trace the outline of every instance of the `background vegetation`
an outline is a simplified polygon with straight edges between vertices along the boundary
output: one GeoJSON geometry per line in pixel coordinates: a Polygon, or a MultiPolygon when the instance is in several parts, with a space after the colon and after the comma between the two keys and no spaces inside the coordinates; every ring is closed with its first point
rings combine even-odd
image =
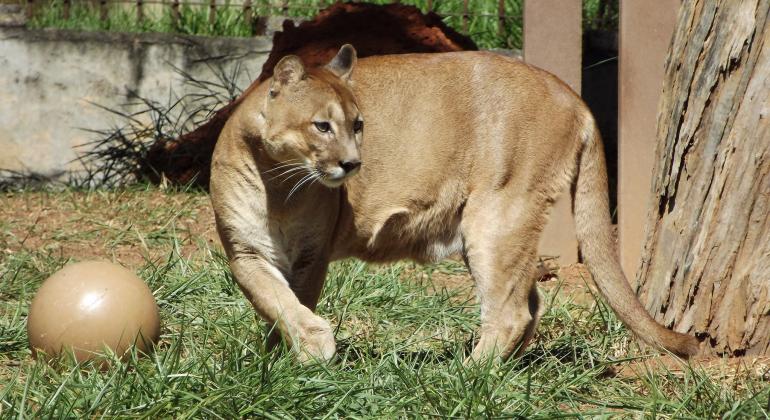
{"type": "MultiPolygon", "coordinates": [[[[135,6],[129,3],[111,6],[106,20],[101,20],[97,2],[72,2],[69,19],[63,18],[63,4],[61,0],[55,0],[38,8],[29,26],[38,28],[49,27],[84,30],[98,30],[136,32],[174,32],[186,34],[221,36],[252,36],[253,28],[244,20],[241,7],[234,5],[227,7],[225,2],[217,8],[215,21],[209,24],[209,8],[205,6],[192,6],[183,4],[180,8],[180,21],[174,25],[170,6],[145,5],[144,20],[138,20],[135,6]]],[[[498,30],[498,5],[496,0],[476,0],[468,2],[471,17],[468,22],[468,35],[482,48],[522,48],[522,0],[504,0],[506,23],[502,32],[498,30]]],[[[587,29],[601,29],[612,30],[617,28],[618,0],[584,0],[584,24],[587,29]]],[[[463,18],[457,15],[463,12],[463,0],[433,0],[434,11],[440,14],[451,14],[443,19],[449,25],[460,31],[463,27],[463,18]]],[[[312,17],[322,5],[328,3],[320,0],[288,0],[289,16],[307,18],[312,17]]],[[[282,15],[275,0],[253,0],[255,16],[282,15]]],[[[427,12],[427,0],[405,0],[401,3],[414,5],[427,12]]],[[[386,4],[392,0],[369,0],[373,3],[386,4]]]]}

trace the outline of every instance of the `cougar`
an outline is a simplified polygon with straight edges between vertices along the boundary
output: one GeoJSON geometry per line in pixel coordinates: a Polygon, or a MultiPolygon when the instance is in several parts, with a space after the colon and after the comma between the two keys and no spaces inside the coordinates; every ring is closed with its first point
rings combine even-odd
{"type": "Polygon", "coordinates": [[[539,320],[540,308],[535,281],[536,251],[549,209],[560,192],[571,187],[577,236],[581,252],[599,290],[625,325],[644,341],[684,357],[699,351],[696,338],[666,329],[651,318],[632,291],[620,267],[611,230],[605,162],[600,136],[592,115],[580,98],[555,76],[518,60],[487,52],[468,52],[379,56],[358,60],[353,46],[345,45],[325,67],[307,69],[297,56],[286,56],[275,66],[274,75],[247,96],[223,128],[213,156],[210,190],[218,230],[236,281],[259,315],[278,331],[302,360],[328,360],[335,355],[335,339],[329,323],[314,313],[330,261],[352,257],[375,263],[407,259],[433,263],[453,254],[462,254],[475,282],[480,304],[480,335],[470,359],[490,357],[505,359],[528,343],[539,320]]]}

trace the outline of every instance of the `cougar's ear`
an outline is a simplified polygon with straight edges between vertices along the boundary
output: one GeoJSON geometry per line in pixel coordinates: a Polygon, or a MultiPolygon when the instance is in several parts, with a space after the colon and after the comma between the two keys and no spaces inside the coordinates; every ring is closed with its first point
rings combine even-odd
{"type": "Polygon", "coordinates": [[[305,77],[305,68],[300,58],[294,55],[289,55],[282,58],[275,66],[273,74],[273,80],[271,86],[271,96],[275,96],[283,87],[297,82],[305,77]]]}
{"type": "Polygon", "coordinates": [[[326,67],[330,71],[343,80],[348,81],[357,60],[357,53],[353,46],[349,44],[345,44],[340,49],[337,54],[326,67]]]}

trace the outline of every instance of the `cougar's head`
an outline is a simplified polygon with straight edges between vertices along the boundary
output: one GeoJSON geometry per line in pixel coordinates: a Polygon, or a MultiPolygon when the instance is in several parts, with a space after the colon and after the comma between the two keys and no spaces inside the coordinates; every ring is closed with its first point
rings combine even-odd
{"type": "Polygon", "coordinates": [[[330,63],[323,67],[315,69],[306,69],[297,56],[286,56],[276,65],[262,112],[263,124],[262,137],[265,151],[287,171],[291,170],[302,173],[330,187],[339,186],[349,177],[356,173],[361,165],[360,148],[363,131],[363,120],[350,87],[350,76],[356,61],[356,50],[350,45],[344,45],[330,63]]]}

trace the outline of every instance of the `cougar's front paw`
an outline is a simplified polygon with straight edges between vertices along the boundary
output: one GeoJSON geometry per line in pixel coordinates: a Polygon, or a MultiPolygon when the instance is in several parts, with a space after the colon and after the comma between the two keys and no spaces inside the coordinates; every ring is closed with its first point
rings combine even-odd
{"type": "Polygon", "coordinates": [[[319,317],[315,316],[312,320],[304,322],[299,333],[299,348],[295,349],[298,351],[298,360],[303,363],[318,361],[324,362],[332,359],[336,352],[336,346],[334,336],[330,324],[325,320],[319,317]]]}

